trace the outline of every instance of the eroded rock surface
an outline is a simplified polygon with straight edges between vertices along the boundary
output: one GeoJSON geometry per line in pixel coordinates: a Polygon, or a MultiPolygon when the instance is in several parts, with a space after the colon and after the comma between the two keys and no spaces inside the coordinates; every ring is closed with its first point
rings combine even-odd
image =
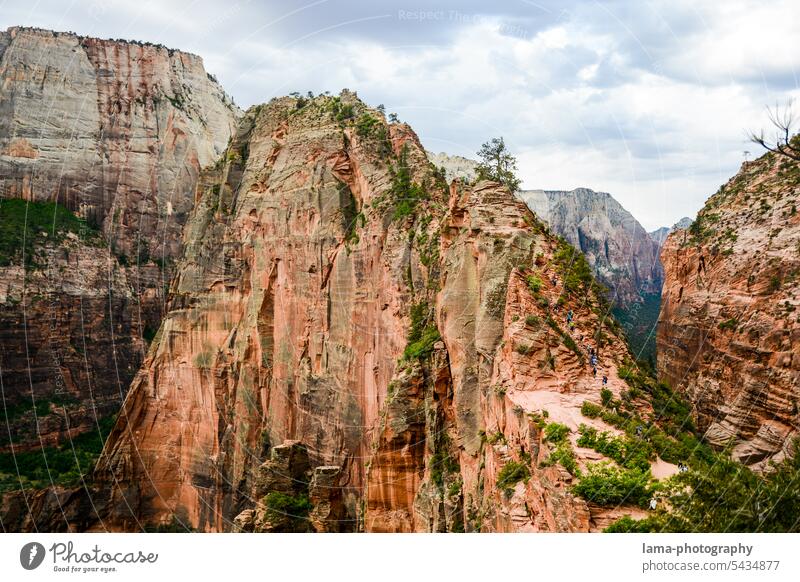
{"type": "Polygon", "coordinates": [[[197,56],[149,44],[88,38],[66,33],[16,27],[0,33],[0,198],[61,203],[103,234],[101,244],[88,244],[82,238],[42,244],[35,260],[0,267],[0,363],[7,407],[32,407],[32,402],[55,401],[50,414],[36,418],[32,411],[16,416],[0,439],[0,449],[12,441],[22,448],[54,445],[95,425],[98,418],[117,412],[148,343],[159,326],[173,262],[181,253],[181,232],[194,202],[194,189],[201,168],[214,163],[224,149],[240,113],[205,69],[197,56]]]}
{"type": "Polygon", "coordinates": [[[781,460],[800,427],[800,321],[798,317],[798,278],[800,274],[800,215],[796,214],[800,195],[800,167],[796,161],[770,154],[742,165],[741,171],[709,199],[690,228],[671,233],[661,253],[666,276],[658,333],[658,366],[661,376],[689,397],[708,441],[720,447],[732,444],[732,457],[760,468],[769,460],[781,460]]]}
{"type": "MultiPolygon", "coordinates": [[[[129,531],[141,523],[166,524],[178,518],[201,530],[282,531],[309,528],[326,531],[590,531],[603,519],[569,491],[573,476],[557,466],[539,466],[550,450],[533,418],[543,410],[576,430],[582,400],[599,401],[600,377],[593,377],[584,348],[591,343],[615,395],[623,389],[616,368],[629,354],[616,329],[603,324],[604,307],[590,278],[568,293],[555,251],[563,248],[522,202],[497,183],[483,182],[470,186],[443,183],[408,125],[391,123],[346,91],[339,97],[319,97],[306,103],[285,97],[248,111],[221,165],[201,176],[195,210],[185,232],[185,251],[171,288],[170,309],[137,376],[96,470],[95,485],[111,493],[104,525],[129,531]],[[498,472],[510,461],[526,463],[531,474],[513,487],[497,487],[498,472]],[[569,331],[563,319],[568,309],[575,313],[575,328],[569,331]],[[283,521],[293,511],[308,519],[283,521]]],[[[578,463],[597,457],[577,450],[578,463]]]]}

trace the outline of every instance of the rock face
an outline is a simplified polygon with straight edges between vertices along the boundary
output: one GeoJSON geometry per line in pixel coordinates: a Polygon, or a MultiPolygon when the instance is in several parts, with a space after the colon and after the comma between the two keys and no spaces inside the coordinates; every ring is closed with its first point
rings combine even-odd
{"type": "MultiPolygon", "coordinates": [[[[390,123],[347,91],[338,97],[321,97],[305,102],[283,97],[247,112],[225,156],[226,163],[203,174],[198,185],[197,204],[185,232],[184,254],[171,287],[169,310],[133,384],[95,472],[95,485],[102,493],[102,526],[122,530],[178,522],[209,531],[590,531],[611,519],[568,491],[573,476],[559,465],[541,466],[553,445],[545,441],[538,421],[544,413],[576,430],[583,400],[599,401],[600,379],[592,376],[583,343],[597,349],[614,395],[624,388],[616,369],[630,354],[615,330],[602,327],[604,308],[591,277],[566,290],[570,248],[554,238],[521,201],[497,183],[481,182],[471,186],[443,183],[408,125],[390,123]],[[524,466],[530,478],[507,480],[508,467],[524,466]],[[562,317],[572,308],[576,326],[568,332],[562,317]]],[[[579,449],[578,464],[590,457],[579,449]]]]}
{"type": "Polygon", "coordinates": [[[97,416],[115,413],[142,358],[146,344],[159,325],[173,261],[180,255],[182,230],[193,204],[194,189],[201,167],[214,163],[225,147],[240,113],[204,69],[200,57],[148,44],[101,40],[36,29],[12,28],[0,34],[0,198],[61,203],[102,233],[104,243],[89,245],[78,237],[61,244],[43,243],[36,261],[23,267],[19,261],[0,269],[0,361],[7,405],[12,406],[57,400],[66,407],[50,408],[54,415],[36,419],[31,412],[12,422],[11,437],[20,446],[51,444],[93,426],[97,416]]]}
{"type": "Polygon", "coordinates": [[[450,155],[443,152],[438,153],[426,152],[429,159],[435,166],[444,170],[446,179],[450,181],[458,179],[462,179],[470,182],[474,181],[477,176],[477,162],[473,160],[460,156],[450,155]]]}
{"type": "Polygon", "coordinates": [[[59,202],[103,228],[116,253],[135,258],[143,246],[150,256],[165,259],[179,255],[182,226],[192,206],[192,193],[200,168],[214,162],[225,147],[239,113],[219,85],[208,76],[199,57],[155,45],[94,39],[36,29],[12,28],[0,35],[0,87],[0,197],[59,202]]]}
{"type": "MultiPolygon", "coordinates": [[[[0,437],[0,452],[8,451],[11,441],[17,451],[44,446],[55,446],[68,438],[96,428],[98,419],[113,415],[118,411],[131,379],[140,366],[145,349],[140,320],[136,318],[137,298],[125,271],[102,244],[89,244],[73,236],[57,244],[47,243],[37,250],[37,266],[33,269],[15,265],[0,268],[0,338],[5,411],[4,422],[7,426],[0,437]],[[35,412],[31,402],[37,403],[35,412]]],[[[159,276],[154,265],[149,269],[154,280],[159,276]]]]}
{"type": "Polygon", "coordinates": [[[800,321],[798,317],[798,278],[800,274],[800,215],[796,214],[800,195],[800,165],[795,161],[770,154],[742,165],[741,171],[710,198],[689,230],[679,230],[669,235],[661,254],[666,276],[658,333],[658,368],[661,375],[693,401],[700,424],[710,442],[719,446],[731,444],[734,458],[758,467],[785,455],[800,426],[800,321]]]}

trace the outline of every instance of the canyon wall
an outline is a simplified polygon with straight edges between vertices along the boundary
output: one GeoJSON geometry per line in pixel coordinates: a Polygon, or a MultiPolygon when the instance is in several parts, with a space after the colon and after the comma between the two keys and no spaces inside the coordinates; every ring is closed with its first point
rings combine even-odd
{"type": "Polygon", "coordinates": [[[658,373],[693,402],[698,422],[708,441],[718,446],[731,446],[733,458],[762,469],[768,461],[784,458],[800,427],[800,320],[798,316],[798,278],[800,274],[800,215],[796,212],[800,196],[800,163],[785,157],[769,154],[751,162],[745,162],[738,173],[708,200],[691,227],[670,234],[660,255],[666,272],[663,299],[658,329],[658,373]]]}
{"type": "MultiPolygon", "coordinates": [[[[76,232],[64,240],[49,228],[26,235],[35,238],[27,253],[0,258],[0,367],[7,406],[16,411],[0,441],[0,451],[13,442],[20,449],[50,445],[96,426],[98,418],[115,413],[159,323],[174,261],[181,253],[181,232],[193,205],[194,188],[201,168],[214,163],[225,148],[240,112],[204,69],[200,57],[151,44],[105,40],[29,28],[12,28],[0,33],[0,206],[19,198],[34,203],[58,202],[83,220],[86,236],[76,232]]],[[[4,214],[6,232],[13,236],[11,219],[18,220],[20,250],[27,219],[25,210],[17,215],[4,214]]]]}
{"type": "MultiPolygon", "coordinates": [[[[549,458],[554,445],[544,438],[542,417],[566,424],[574,445],[579,423],[603,423],[580,416],[583,400],[600,402],[601,377],[593,375],[586,349],[595,349],[614,396],[626,389],[616,370],[631,357],[617,327],[609,327],[602,292],[589,275],[571,276],[578,253],[551,235],[524,203],[498,184],[483,181],[471,186],[444,183],[408,125],[391,123],[347,92],[305,101],[285,97],[247,111],[221,164],[200,176],[195,209],[185,231],[184,253],[171,287],[169,309],[137,375],[96,468],[93,485],[100,492],[95,529],[129,530],[174,524],[209,531],[594,531],[623,511],[593,506],[569,492],[575,475],[549,458]],[[567,328],[564,316],[572,310],[575,328],[567,328]],[[523,474],[510,480],[511,467],[523,474]]],[[[603,458],[594,451],[577,448],[576,464],[603,458]]]]}

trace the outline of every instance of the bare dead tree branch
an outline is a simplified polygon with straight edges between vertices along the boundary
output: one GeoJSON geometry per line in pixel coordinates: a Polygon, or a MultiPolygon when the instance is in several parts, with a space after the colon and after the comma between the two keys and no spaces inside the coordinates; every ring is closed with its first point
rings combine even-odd
{"type": "Polygon", "coordinates": [[[777,102],[774,109],[767,107],[768,117],[771,123],[776,130],[774,139],[770,140],[767,138],[763,129],[757,132],[753,131],[749,132],[749,140],[767,150],[794,160],[800,161],[800,145],[792,143],[793,141],[792,126],[796,120],[792,110],[791,104],[781,107],[777,102]]]}

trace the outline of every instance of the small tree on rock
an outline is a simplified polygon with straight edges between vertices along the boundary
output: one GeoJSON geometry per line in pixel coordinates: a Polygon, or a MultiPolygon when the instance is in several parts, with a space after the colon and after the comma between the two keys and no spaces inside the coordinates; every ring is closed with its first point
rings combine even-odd
{"type": "Polygon", "coordinates": [[[761,146],[769,151],[795,160],[800,161],[800,142],[798,142],[798,136],[793,134],[792,127],[795,121],[795,117],[792,111],[791,104],[781,108],[777,103],[774,109],[767,107],[768,116],[771,123],[775,129],[774,139],[767,138],[763,129],[758,132],[750,132],[749,137],[751,141],[761,146]]]}
{"type": "Polygon", "coordinates": [[[518,190],[521,182],[517,177],[515,173],[517,169],[516,158],[509,153],[503,138],[492,138],[489,142],[484,143],[478,153],[480,161],[477,167],[477,174],[479,179],[485,179],[498,182],[506,186],[510,191],[514,192],[518,190]]]}

